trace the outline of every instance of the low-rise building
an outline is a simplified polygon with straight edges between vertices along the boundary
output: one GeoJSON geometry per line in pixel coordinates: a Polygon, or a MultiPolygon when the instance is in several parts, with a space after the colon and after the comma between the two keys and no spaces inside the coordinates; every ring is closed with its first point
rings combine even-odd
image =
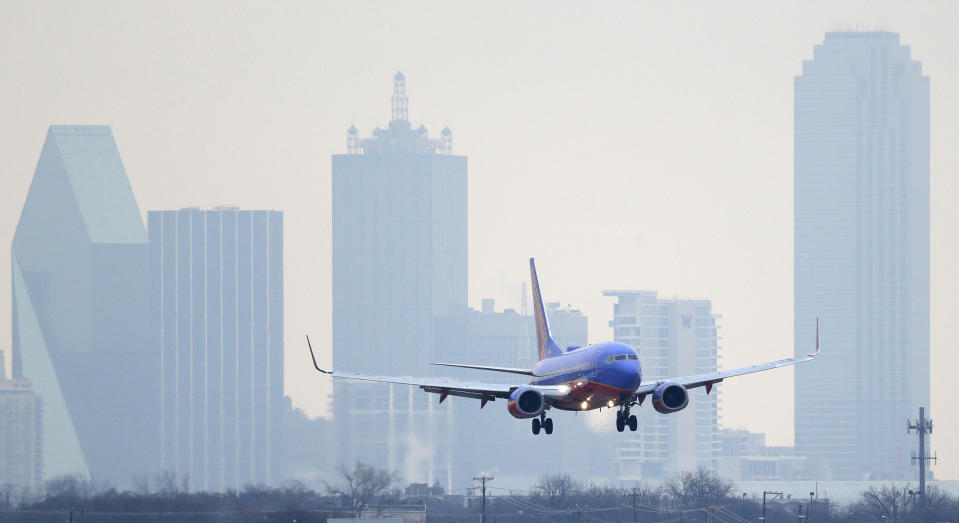
{"type": "Polygon", "coordinates": [[[0,430],[0,485],[9,488],[31,490],[38,488],[42,480],[42,410],[40,397],[33,391],[31,380],[19,378],[7,380],[3,366],[3,353],[0,351],[0,430]]]}

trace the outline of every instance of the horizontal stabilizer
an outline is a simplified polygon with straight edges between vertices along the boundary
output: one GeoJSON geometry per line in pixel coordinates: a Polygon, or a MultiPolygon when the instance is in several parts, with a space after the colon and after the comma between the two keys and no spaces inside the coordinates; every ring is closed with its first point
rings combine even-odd
{"type": "Polygon", "coordinates": [[[531,375],[533,374],[531,369],[505,367],[487,366],[462,364],[448,363],[432,363],[433,365],[453,367],[473,369],[483,370],[516,374],[531,375]]]}

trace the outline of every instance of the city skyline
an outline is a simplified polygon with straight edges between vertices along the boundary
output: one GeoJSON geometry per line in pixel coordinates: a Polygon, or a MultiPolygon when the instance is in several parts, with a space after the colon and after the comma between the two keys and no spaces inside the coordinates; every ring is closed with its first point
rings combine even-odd
{"type": "MultiPolygon", "coordinates": [[[[4,208],[18,215],[38,149],[36,136],[54,121],[112,123],[143,209],[223,204],[288,209],[288,233],[297,245],[288,260],[290,303],[287,319],[289,393],[314,413],[322,412],[321,400],[305,400],[323,386],[298,369],[295,333],[328,331],[323,294],[328,275],[326,180],[300,187],[325,171],[330,152],[343,152],[342,130],[351,123],[370,129],[389,102],[382,81],[399,69],[409,75],[413,118],[436,130],[447,124],[457,130],[457,150],[471,155],[471,304],[488,295],[506,306],[517,306],[524,275],[515,262],[535,254],[542,264],[542,278],[558,282],[549,290],[583,308],[592,319],[591,342],[608,338],[603,312],[609,308],[597,288],[656,288],[664,295],[709,296],[724,314],[726,365],[749,361],[755,356],[791,353],[791,79],[826,31],[847,20],[884,20],[913,50],[934,82],[933,105],[933,260],[933,292],[933,417],[937,424],[938,472],[948,469],[947,434],[957,426],[936,402],[946,384],[936,370],[955,366],[935,340],[946,341],[955,285],[943,270],[954,256],[954,212],[947,204],[955,183],[945,176],[956,157],[945,145],[954,142],[955,99],[956,72],[948,59],[957,42],[941,28],[945,16],[883,4],[868,9],[860,5],[833,10],[786,8],[787,25],[777,10],[762,6],[749,11],[765,23],[740,36],[716,28],[711,21],[736,19],[736,10],[667,13],[651,8],[623,9],[624,21],[664,26],[642,37],[590,12],[582,13],[587,25],[606,21],[613,26],[582,52],[571,52],[562,42],[547,42],[542,64],[533,63],[530,40],[517,40],[518,26],[533,27],[534,40],[545,34],[523,14],[503,28],[510,42],[521,42],[514,62],[502,61],[501,75],[483,59],[459,66],[442,44],[469,58],[470,45],[439,28],[428,34],[436,73],[424,61],[404,59],[416,47],[389,31],[395,45],[371,61],[361,60],[366,74],[337,57],[332,64],[346,72],[346,79],[302,72],[283,83],[240,85],[224,98],[219,78],[247,79],[248,64],[261,64],[288,46],[303,54],[303,26],[294,24],[289,38],[239,61],[227,59],[208,76],[196,65],[216,64],[233,49],[246,49],[245,40],[212,49],[194,23],[162,16],[128,47],[138,52],[159,53],[149,42],[173,23],[187,26],[185,45],[196,45],[200,52],[180,70],[168,60],[183,49],[155,55],[156,72],[178,71],[193,79],[190,98],[162,79],[139,100],[114,96],[90,79],[68,93],[27,63],[7,62],[14,76],[36,81],[49,104],[41,109],[28,94],[9,87],[2,106],[21,123],[3,132],[5,157],[10,159],[4,208]],[[563,237],[582,238],[580,249],[611,254],[606,262],[574,256],[557,247],[563,237]],[[324,101],[350,106],[349,100],[378,100],[381,105],[340,110],[324,101]],[[181,122],[201,107],[210,121],[184,128],[181,122]],[[687,156],[667,141],[679,139],[685,149],[695,145],[701,154],[687,156]],[[712,93],[695,86],[703,76],[713,78],[712,93]],[[306,129],[288,123],[305,113],[310,121],[306,129]],[[631,53],[603,55],[621,42],[631,53]],[[699,45],[701,38],[723,43],[710,50],[699,45]],[[670,49],[667,62],[648,43],[670,49]],[[604,211],[592,217],[584,212],[602,202],[604,211]],[[769,50],[751,50],[757,38],[768,43],[769,50]],[[758,288],[759,296],[738,296],[744,288],[758,288]],[[226,133],[214,133],[214,124],[231,123],[226,133]],[[155,107],[162,107],[178,125],[161,118],[155,107]],[[703,35],[689,40],[693,26],[703,35]],[[550,117],[560,107],[562,118],[550,117]]],[[[791,440],[791,409],[773,410],[792,399],[791,378],[723,384],[726,399],[746,398],[754,386],[771,388],[758,407],[772,414],[758,421],[739,414],[739,423],[776,441],[791,440]]],[[[95,35],[71,45],[73,57],[101,57],[103,64],[125,64],[130,59],[121,47],[99,56],[105,37],[95,35]]],[[[11,25],[11,50],[48,56],[51,49],[11,25]]],[[[353,60],[373,51],[359,44],[338,53],[353,60]]],[[[575,10],[563,5],[547,20],[554,25],[575,10]]],[[[73,66],[55,59],[37,61],[70,74],[73,66]]],[[[578,43],[599,33],[584,29],[570,37],[578,43]]],[[[140,85],[132,76],[121,76],[117,89],[140,85]]],[[[329,18],[355,20],[356,12],[334,11],[329,18]]],[[[374,18],[407,15],[385,6],[374,18]]],[[[268,71],[285,72],[290,64],[279,59],[268,71]]],[[[331,28],[321,39],[343,40],[343,34],[331,28]]],[[[504,48],[483,46],[493,57],[506,56],[504,48]]],[[[309,72],[320,52],[305,51],[309,72]]],[[[463,17],[442,10],[433,16],[463,17]]],[[[211,31],[220,35],[225,26],[213,24],[211,31]]],[[[16,219],[3,218],[10,232],[16,219]]],[[[263,24],[285,18],[271,14],[263,24]]],[[[231,21],[250,15],[242,10],[231,21]]]]}

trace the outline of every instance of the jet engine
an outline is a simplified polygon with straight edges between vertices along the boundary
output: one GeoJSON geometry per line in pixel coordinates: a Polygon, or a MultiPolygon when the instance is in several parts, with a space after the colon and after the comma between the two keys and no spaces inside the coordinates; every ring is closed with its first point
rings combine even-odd
{"type": "Polygon", "coordinates": [[[688,404],[688,391],[681,385],[674,382],[667,382],[658,386],[653,393],[653,405],[656,411],[663,414],[667,414],[677,412],[685,408],[688,404]]]}
{"type": "Polygon", "coordinates": [[[530,418],[538,416],[542,413],[546,406],[544,396],[540,391],[530,387],[520,387],[513,391],[510,395],[507,408],[510,414],[516,418],[530,418]]]}

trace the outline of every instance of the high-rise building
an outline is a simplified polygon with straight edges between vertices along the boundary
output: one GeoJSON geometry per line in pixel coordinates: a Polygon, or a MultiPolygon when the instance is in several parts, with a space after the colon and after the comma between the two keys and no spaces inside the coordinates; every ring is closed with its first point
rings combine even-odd
{"type": "MultiPolygon", "coordinates": [[[[332,156],[333,252],[332,279],[334,368],[356,372],[398,375],[428,375],[435,348],[435,323],[440,317],[464,313],[467,302],[467,157],[451,155],[451,131],[444,129],[439,140],[430,139],[426,127],[411,128],[403,74],[395,74],[391,120],[387,129],[375,129],[371,138],[361,140],[355,126],[347,134],[347,153],[332,156]]],[[[450,421],[449,404],[437,405],[435,399],[407,386],[352,383],[334,382],[334,413],[337,429],[339,462],[350,467],[357,461],[383,464],[409,481],[449,483],[449,453],[438,439],[450,421]]]]}
{"type": "MultiPolygon", "coordinates": [[[[718,347],[717,320],[720,316],[713,313],[710,301],[658,297],[655,291],[625,291],[611,290],[602,293],[617,298],[610,324],[614,331],[614,341],[629,345],[638,352],[644,381],[718,371],[718,347]]],[[[707,395],[703,388],[690,391],[689,405],[682,411],[671,414],[661,414],[649,407],[636,410],[640,431],[623,433],[619,447],[619,479],[623,482],[670,477],[677,473],[702,467],[712,469],[721,449],[719,437],[717,390],[707,395]]]]}
{"type": "Polygon", "coordinates": [[[929,407],[929,137],[930,85],[918,61],[910,59],[910,48],[899,43],[899,34],[884,32],[829,32],[795,79],[795,222],[795,319],[795,354],[806,354],[813,350],[816,318],[821,317],[821,339],[827,358],[795,368],[795,442],[797,451],[806,457],[828,460],[834,479],[896,479],[911,476],[910,459],[914,438],[908,438],[903,424],[922,406],[929,407]]]}
{"type": "Polygon", "coordinates": [[[0,350],[0,486],[6,490],[31,495],[34,489],[40,488],[42,477],[42,406],[40,398],[32,389],[32,383],[26,379],[7,379],[4,369],[4,355],[0,350]]]}
{"type": "Polygon", "coordinates": [[[157,395],[156,364],[147,334],[148,282],[148,241],[146,231],[109,126],[50,126],[12,244],[13,378],[30,378],[44,405],[44,455],[46,477],[76,472],[121,486],[131,484],[134,475],[152,474],[156,471],[157,395]]]}
{"type": "Polygon", "coordinates": [[[159,376],[160,407],[156,415],[160,437],[159,456],[161,468],[188,476],[191,487],[203,490],[237,489],[250,484],[270,484],[282,479],[275,469],[281,434],[280,425],[285,406],[283,399],[283,216],[281,211],[189,208],[179,210],[149,211],[150,265],[152,271],[151,332],[159,344],[159,360],[154,370],[159,376]]]}

